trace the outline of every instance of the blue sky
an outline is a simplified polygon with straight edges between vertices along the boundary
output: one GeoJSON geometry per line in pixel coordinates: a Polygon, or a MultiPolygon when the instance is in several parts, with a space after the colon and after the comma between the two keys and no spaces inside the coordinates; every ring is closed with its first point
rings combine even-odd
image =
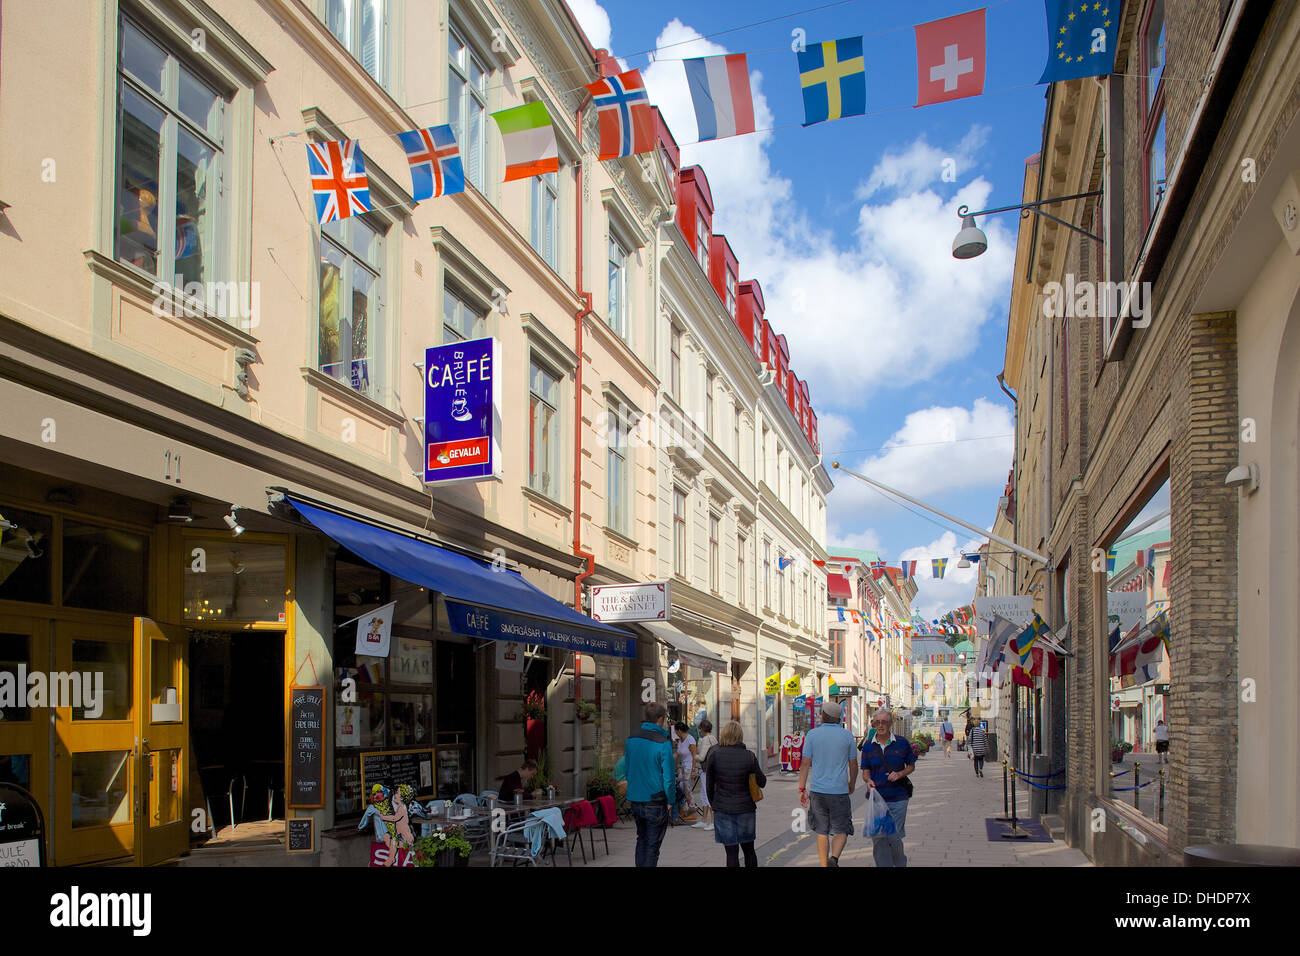
{"type": "MultiPolygon", "coordinates": [[[[977,209],[1019,202],[1026,160],[1040,149],[1045,87],[1036,85],[1047,56],[1044,0],[1003,0],[988,7],[985,95],[916,109],[915,24],[979,8],[968,2],[853,0],[819,11],[786,17],[815,0],[755,0],[701,3],[568,0],[591,40],[643,71],[652,101],[661,107],[683,150],[683,163],[703,166],[716,200],[715,231],[726,234],[739,256],[742,277],[761,281],[773,326],[790,341],[792,368],[808,380],[827,463],[833,459],[979,525],[990,525],[1012,460],[1014,412],[995,379],[1003,363],[1016,216],[1008,213],[980,220],[991,242],[987,254],[963,263],[950,257],[960,203],[977,209]],[[791,33],[802,28],[809,43],[864,34],[868,115],[806,127],[791,33]],[[748,53],[759,133],[699,145],[680,59],[724,52],[748,53]],[[942,179],[946,159],[955,170],[955,183],[942,179]],[[743,29],[737,27],[776,17],[784,19],[743,29]]],[[[973,535],[938,520],[910,513],[848,476],[831,472],[837,484],[829,499],[829,543],[877,549],[890,561],[952,556],[944,582],[922,578],[916,605],[927,616],[971,600],[975,571],[956,569],[959,548],[976,546],[973,535]]]]}

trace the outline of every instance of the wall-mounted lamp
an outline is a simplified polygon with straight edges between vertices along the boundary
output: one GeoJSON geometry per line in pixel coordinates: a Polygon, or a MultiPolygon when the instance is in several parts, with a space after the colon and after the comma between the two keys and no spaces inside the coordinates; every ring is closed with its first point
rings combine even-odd
{"type": "Polygon", "coordinates": [[[229,513],[222,518],[232,532],[233,536],[237,537],[243,534],[245,530],[243,526],[239,524],[236,518],[236,513],[238,506],[232,504],[229,513]]]}
{"type": "Polygon", "coordinates": [[[1259,469],[1257,464],[1251,463],[1244,465],[1240,465],[1232,469],[1225,478],[1225,486],[1236,487],[1242,490],[1247,494],[1254,494],[1259,488],[1259,469]]]}
{"type": "Polygon", "coordinates": [[[1098,242],[1103,242],[1101,238],[1067,221],[1043,211],[1041,206],[1101,195],[1101,190],[971,212],[967,205],[960,206],[957,213],[963,224],[953,242],[952,253],[956,259],[972,259],[984,253],[988,244],[986,234],[975,225],[975,217],[1019,209],[1023,218],[1033,213],[1055,222],[1098,242]]]}

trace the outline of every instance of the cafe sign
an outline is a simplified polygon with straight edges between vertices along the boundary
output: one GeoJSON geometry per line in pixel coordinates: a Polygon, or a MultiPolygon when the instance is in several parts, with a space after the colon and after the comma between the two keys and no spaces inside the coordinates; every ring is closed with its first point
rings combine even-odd
{"type": "Polygon", "coordinates": [[[664,621],[668,620],[670,601],[667,582],[651,582],[639,584],[613,585],[591,587],[591,618],[603,622],[623,622],[664,621]]]}
{"type": "Polygon", "coordinates": [[[498,340],[488,337],[427,348],[425,354],[424,480],[426,484],[441,484],[455,481],[484,479],[499,474],[501,465],[501,407],[500,350],[498,340]]]}

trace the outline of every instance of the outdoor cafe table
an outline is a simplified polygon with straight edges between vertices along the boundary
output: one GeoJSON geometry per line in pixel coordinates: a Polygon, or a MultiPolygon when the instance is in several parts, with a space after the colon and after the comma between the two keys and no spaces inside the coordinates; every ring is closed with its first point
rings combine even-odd
{"type": "MultiPolygon", "coordinates": [[[[517,806],[512,800],[496,801],[496,807],[506,812],[508,822],[517,822],[535,811],[551,808],[558,808],[562,810],[585,799],[581,797],[569,797],[558,795],[554,798],[542,797],[523,799],[517,806]]],[[[496,842],[494,834],[490,843],[490,866],[496,866],[496,842]]],[[[478,809],[490,818],[492,811],[486,807],[478,809]]]]}

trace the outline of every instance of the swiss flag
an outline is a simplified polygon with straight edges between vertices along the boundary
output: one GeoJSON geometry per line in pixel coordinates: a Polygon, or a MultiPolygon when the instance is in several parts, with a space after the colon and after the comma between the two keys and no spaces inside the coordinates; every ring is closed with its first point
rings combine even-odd
{"type": "Polygon", "coordinates": [[[982,94],[984,86],[986,53],[985,30],[985,9],[973,11],[915,26],[918,73],[918,90],[917,107],[982,94]]]}

